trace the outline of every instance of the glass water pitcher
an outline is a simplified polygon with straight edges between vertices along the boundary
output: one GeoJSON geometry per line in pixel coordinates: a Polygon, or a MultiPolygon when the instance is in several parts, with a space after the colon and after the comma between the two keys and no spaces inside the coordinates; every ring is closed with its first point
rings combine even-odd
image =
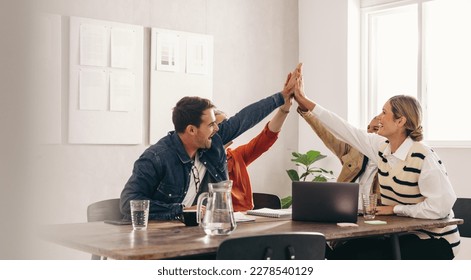
{"type": "Polygon", "coordinates": [[[236,223],[234,218],[231,194],[232,184],[232,180],[228,180],[216,183],[209,183],[208,187],[209,191],[201,194],[198,198],[197,205],[197,219],[204,231],[208,235],[227,235],[236,229],[236,223]],[[207,199],[205,214],[201,217],[202,202],[207,199]]]}

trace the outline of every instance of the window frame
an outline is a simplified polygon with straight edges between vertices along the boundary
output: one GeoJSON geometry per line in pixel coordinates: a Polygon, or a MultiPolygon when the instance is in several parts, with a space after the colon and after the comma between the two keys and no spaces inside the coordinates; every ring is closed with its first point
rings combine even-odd
{"type": "MultiPolygon", "coordinates": [[[[424,10],[423,3],[434,0],[398,0],[394,1],[376,0],[363,0],[361,7],[361,75],[361,80],[360,84],[361,88],[360,94],[361,102],[363,108],[360,119],[362,123],[368,123],[370,119],[374,117],[374,112],[383,104],[377,104],[377,97],[375,93],[376,84],[376,80],[374,76],[374,47],[372,50],[373,39],[369,36],[372,33],[375,17],[388,14],[395,13],[399,9],[412,5],[417,5],[418,37],[417,70],[417,97],[422,105],[424,119],[422,124],[427,132],[428,123],[427,96],[426,71],[424,46],[425,36],[424,28],[425,24],[423,14],[424,10]]],[[[425,138],[428,135],[424,134],[424,142],[431,146],[439,148],[443,147],[462,148],[471,148],[471,140],[467,141],[450,140],[442,141],[429,140],[425,138]]]]}

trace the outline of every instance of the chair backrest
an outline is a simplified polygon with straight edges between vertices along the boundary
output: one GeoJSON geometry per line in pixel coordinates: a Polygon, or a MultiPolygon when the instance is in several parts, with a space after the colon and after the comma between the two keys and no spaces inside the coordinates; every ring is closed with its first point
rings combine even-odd
{"type": "MultiPolygon", "coordinates": [[[[90,204],[87,208],[87,222],[94,222],[108,220],[122,220],[123,216],[120,211],[120,198],[111,199],[100,201],[90,204]]],[[[106,259],[106,257],[102,257],[97,255],[92,255],[90,259],[95,260],[106,259]]]]}
{"type": "Polygon", "coordinates": [[[267,208],[277,209],[281,209],[281,201],[279,197],[277,195],[265,193],[253,193],[253,195],[254,209],[267,208]]]}
{"type": "Polygon", "coordinates": [[[87,209],[87,221],[90,222],[109,220],[122,220],[123,216],[120,211],[120,198],[110,199],[96,202],[89,205],[87,209]]]}
{"type": "Polygon", "coordinates": [[[217,251],[216,259],[223,260],[313,260],[325,260],[325,249],[326,243],[325,236],[320,233],[295,233],[288,233],[272,234],[226,239],[221,243],[217,251]]]}
{"type": "Polygon", "coordinates": [[[458,198],[455,203],[453,207],[453,211],[455,215],[456,218],[460,218],[464,220],[464,223],[458,226],[461,238],[462,237],[471,237],[471,198],[458,198]]]}

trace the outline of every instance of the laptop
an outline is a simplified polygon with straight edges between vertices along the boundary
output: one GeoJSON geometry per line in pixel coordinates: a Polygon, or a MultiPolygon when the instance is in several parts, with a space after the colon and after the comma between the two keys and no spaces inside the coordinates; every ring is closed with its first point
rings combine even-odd
{"type": "Polygon", "coordinates": [[[358,207],[359,183],[329,182],[308,182],[300,181],[298,182],[292,182],[292,220],[320,222],[348,222],[357,223],[358,207]]]}

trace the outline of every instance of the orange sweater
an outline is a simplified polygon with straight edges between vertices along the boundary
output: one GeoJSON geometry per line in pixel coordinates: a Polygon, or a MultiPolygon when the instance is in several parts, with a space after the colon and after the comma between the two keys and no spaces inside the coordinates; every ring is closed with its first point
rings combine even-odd
{"type": "Polygon", "coordinates": [[[269,149],[278,138],[278,133],[272,132],[268,129],[268,123],[261,133],[250,141],[249,143],[240,146],[234,149],[227,149],[227,154],[229,177],[233,182],[232,191],[232,202],[234,211],[245,211],[253,209],[253,205],[252,188],[249,175],[247,170],[247,166],[269,149]]]}

